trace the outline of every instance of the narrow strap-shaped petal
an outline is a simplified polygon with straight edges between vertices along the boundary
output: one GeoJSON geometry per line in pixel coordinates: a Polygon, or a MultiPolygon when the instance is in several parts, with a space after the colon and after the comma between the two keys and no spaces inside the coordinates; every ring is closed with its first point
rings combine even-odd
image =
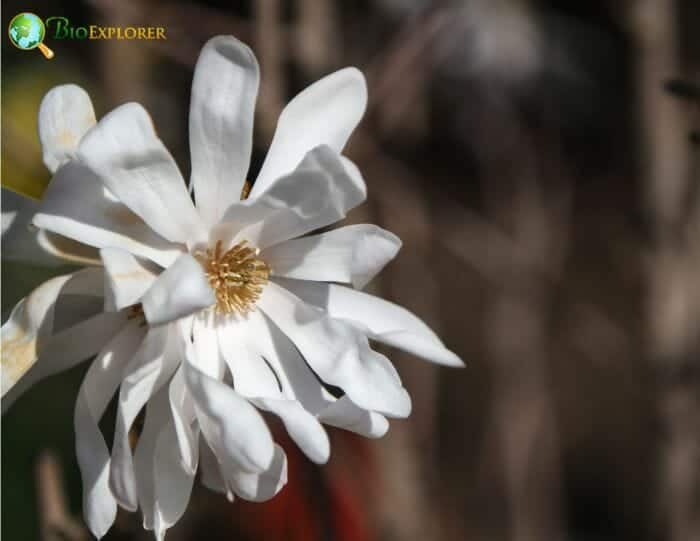
{"type": "Polygon", "coordinates": [[[336,284],[313,283],[305,281],[276,278],[277,282],[306,302],[323,309],[332,317],[350,322],[373,339],[401,349],[436,363],[456,367],[464,366],[462,360],[445,346],[437,336],[422,320],[405,308],[380,298],[336,284]]]}
{"type": "Polygon", "coordinates": [[[204,221],[210,226],[217,223],[229,205],[239,200],[251,157],[253,120],[259,81],[259,68],[253,52],[245,45],[232,36],[218,36],[209,40],[202,50],[196,65],[192,88],[189,121],[190,147],[192,162],[192,177],[197,206],[204,221]]]}
{"type": "Polygon", "coordinates": [[[216,301],[215,294],[208,281],[201,264],[189,254],[183,254],[169,267],[161,273],[142,297],[142,305],[146,318],[151,325],[160,325],[194,313],[213,305],[216,301]]]}
{"type": "Polygon", "coordinates": [[[71,264],[99,266],[100,264],[99,252],[94,247],[44,229],[36,229],[36,241],[45,252],[58,259],[71,264]]]}
{"type": "Polygon", "coordinates": [[[156,520],[155,515],[157,511],[156,504],[154,469],[154,459],[156,455],[156,447],[160,433],[168,422],[169,418],[168,393],[163,387],[149,402],[146,408],[144,424],[134,451],[134,466],[136,477],[139,506],[143,517],[143,528],[149,530],[153,530],[156,520]]]}
{"type": "Polygon", "coordinates": [[[318,415],[319,420],[326,424],[351,431],[369,438],[379,438],[386,434],[389,428],[388,420],[382,415],[376,412],[366,410],[359,407],[350,400],[348,396],[344,396],[331,403],[323,410],[318,415]]]}
{"type": "Polygon", "coordinates": [[[106,408],[121,382],[123,367],[130,359],[138,347],[144,332],[136,322],[129,322],[102,350],[87,372],[80,389],[76,403],[74,422],[75,426],[76,452],[82,478],[83,490],[83,512],[87,523],[91,531],[97,538],[101,538],[111,526],[116,515],[116,501],[109,487],[109,451],[98,424],[106,408]]]}
{"type": "Polygon", "coordinates": [[[55,307],[60,295],[67,294],[101,295],[102,269],[86,269],[76,273],[53,278],[44,283],[16,305],[1,330],[2,342],[2,396],[31,368],[36,361],[43,348],[42,340],[44,341],[53,334],[53,320],[55,307]]]}
{"type": "Polygon", "coordinates": [[[132,511],[136,510],[137,506],[136,482],[134,473],[133,460],[129,443],[129,432],[138,414],[156,392],[165,384],[175,371],[179,359],[175,356],[174,347],[169,347],[170,330],[168,326],[153,327],[148,331],[139,349],[125,368],[123,374],[123,381],[120,389],[111,465],[110,486],[116,498],[123,507],[132,511]]]}
{"type": "Polygon", "coordinates": [[[327,434],[320,421],[311,413],[305,409],[299,401],[280,398],[258,397],[251,397],[250,401],[260,409],[271,412],[280,418],[288,434],[307,457],[316,464],[325,464],[330,456],[330,442],[327,434]]]}
{"type": "Polygon", "coordinates": [[[325,389],[317,377],[312,371],[291,340],[261,311],[255,311],[248,315],[246,323],[246,333],[248,345],[268,362],[280,381],[284,392],[285,396],[295,398],[309,411],[319,416],[331,405],[338,400],[325,389]]]}
{"type": "Polygon", "coordinates": [[[177,442],[184,467],[193,474],[197,471],[198,457],[199,426],[196,422],[196,416],[192,399],[185,385],[183,367],[179,366],[171,381],[169,387],[169,395],[170,405],[177,437],[177,442]]]}
{"type": "Polygon", "coordinates": [[[40,208],[39,200],[24,196],[10,189],[2,187],[2,260],[11,260],[49,267],[71,263],[86,265],[99,265],[99,255],[93,247],[33,226],[33,220],[40,208]]]}
{"type": "MultiPolygon", "coordinates": [[[[2,396],[2,411],[5,412],[14,402],[18,398],[33,385],[45,378],[71,368],[97,354],[100,350],[122,327],[126,320],[125,313],[100,313],[81,322],[54,334],[42,343],[42,351],[37,360],[25,374],[2,396]]],[[[6,353],[3,347],[3,364],[6,353]]]]}
{"type": "Polygon", "coordinates": [[[200,440],[199,458],[200,478],[202,484],[209,489],[219,493],[226,494],[229,500],[233,501],[234,497],[233,493],[228,491],[221,469],[220,465],[216,457],[204,440],[200,440]]]}
{"type": "Polygon", "coordinates": [[[281,382],[286,396],[293,396],[309,411],[315,414],[321,422],[360,434],[367,437],[382,437],[390,427],[386,418],[377,412],[365,410],[352,403],[346,395],[338,399],[325,390],[288,337],[284,335],[281,330],[258,310],[248,315],[246,329],[250,347],[259,352],[274,370],[281,382]]]}
{"type": "Polygon", "coordinates": [[[361,176],[350,175],[339,155],[327,146],[319,146],[310,151],[295,170],[271,186],[256,198],[243,201],[230,206],[222,220],[222,226],[237,234],[232,242],[245,239],[262,249],[286,240],[300,236],[343,219],[349,210],[363,202],[366,196],[366,187],[361,176]]]}
{"type": "Polygon", "coordinates": [[[351,283],[355,288],[362,288],[390,261],[395,257],[401,246],[401,240],[393,234],[374,225],[360,224],[339,228],[329,232],[286,241],[263,251],[260,257],[270,264],[274,275],[305,280],[339,282],[351,283]]]}
{"type": "MultiPolygon", "coordinates": [[[[169,266],[182,252],[184,247],[171,243],[156,233],[136,214],[106,189],[94,172],[83,164],[73,161],[62,166],[52,178],[33,219],[33,224],[41,229],[96,248],[111,247],[121,248],[135,255],[147,258],[163,266],[169,266]]],[[[46,247],[50,247],[54,244],[49,237],[46,247]]]]}
{"type": "Polygon", "coordinates": [[[365,79],[361,72],[355,68],[345,68],[323,78],[308,87],[291,100],[280,115],[274,137],[263,165],[251,192],[251,197],[256,197],[264,191],[278,178],[291,172],[299,163],[309,150],[319,145],[327,145],[337,152],[341,152],[351,134],[363,116],[367,102],[367,91],[365,79]]]}
{"type": "Polygon", "coordinates": [[[272,438],[268,428],[261,416],[253,406],[229,386],[202,371],[198,366],[211,364],[211,360],[200,359],[197,351],[189,337],[184,336],[185,361],[183,365],[186,385],[193,399],[197,416],[202,433],[219,461],[227,467],[237,467],[252,473],[261,473],[270,467],[274,457],[274,448],[272,438]]]}
{"type": "Polygon", "coordinates": [[[221,354],[233,378],[234,388],[238,394],[247,398],[254,397],[267,397],[282,398],[284,395],[276,376],[268,366],[262,356],[248,346],[248,338],[255,338],[247,336],[252,328],[245,320],[238,320],[220,318],[216,333],[221,354]]]}
{"type": "Polygon", "coordinates": [[[96,122],[94,110],[89,95],[79,86],[71,84],[54,87],[44,96],[39,109],[39,138],[41,142],[44,162],[47,167],[53,174],[61,164],[73,157],[83,136],[96,122]]]}
{"type": "Polygon", "coordinates": [[[159,434],[153,459],[155,503],[156,511],[154,523],[154,530],[157,541],[164,541],[166,531],[176,523],[184,513],[189,502],[195,476],[195,473],[183,467],[182,459],[177,442],[177,435],[171,418],[159,434]]]}
{"type": "Polygon", "coordinates": [[[272,412],[280,418],[290,436],[305,454],[315,463],[326,463],[330,453],[330,445],[327,434],[314,415],[305,409],[300,402],[293,398],[287,398],[278,384],[277,377],[261,356],[248,347],[246,337],[249,329],[245,324],[231,321],[226,325],[220,325],[218,333],[221,352],[231,372],[236,392],[247,398],[259,408],[272,412]]]}
{"type": "Polygon", "coordinates": [[[141,261],[137,260],[131,253],[119,248],[102,248],[100,252],[105,272],[105,311],[118,311],[124,308],[138,303],[145,292],[150,288],[157,276],[155,269],[141,261]]]}
{"type": "Polygon", "coordinates": [[[278,444],[274,444],[274,455],[269,467],[261,473],[252,473],[236,467],[223,467],[222,471],[229,494],[233,493],[245,500],[257,502],[267,501],[275,496],[286,484],[288,479],[287,474],[288,470],[286,454],[278,444]]]}
{"type": "Polygon", "coordinates": [[[134,459],[139,503],[142,511],[144,528],[155,531],[157,541],[162,541],[168,528],[175,524],[183,514],[189,500],[195,475],[183,467],[176,440],[175,428],[168,404],[168,392],[166,388],[162,388],[147,405],[145,424],[135,451],[134,459]]]}
{"type": "Polygon", "coordinates": [[[35,228],[31,227],[31,221],[39,206],[39,201],[24,196],[4,187],[2,187],[2,257],[4,261],[15,261],[50,267],[66,264],[66,258],[62,258],[52,250],[47,250],[39,238],[40,231],[35,228]]]}
{"type": "Polygon", "coordinates": [[[325,408],[329,402],[335,400],[323,387],[287,336],[282,333],[277,326],[268,319],[261,310],[253,310],[246,318],[243,332],[248,349],[266,360],[279,380],[283,394],[286,398],[299,400],[309,412],[316,413],[325,408]]]}
{"type": "Polygon", "coordinates": [[[92,169],[106,188],[161,236],[172,242],[191,244],[206,240],[206,230],[190,198],[183,178],[174,160],[155,132],[153,124],[147,112],[138,103],[128,103],[117,108],[101,119],[98,124],[83,137],[78,150],[78,159],[92,169]]]}
{"type": "MultiPolygon", "coordinates": [[[[217,336],[217,317],[215,312],[212,311],[199,314],[191,318],[192,323],[191,327],[192,345],[197,361],[196,367],[203,373],[213,379],[219,381],[223,379],[226,372],[225,362],[221,354],[217,336]]],[[[188,328],[188,323],[180,324],[180,328],[188,328]]]]}
{"type": "Polygon", "coordinates": [[[267,284],[258,302],[260,309],[290,338],[313,369],[324,382],[340,387],[354,403],[362,408],[397,417],[405,417],[411,412],[411,398],[403,387],[394,367],[387,358],[371,349],[366,336],[353,327],[329,317],[321,310],[305,303],[291,293],[272,282],[267,284]]]}

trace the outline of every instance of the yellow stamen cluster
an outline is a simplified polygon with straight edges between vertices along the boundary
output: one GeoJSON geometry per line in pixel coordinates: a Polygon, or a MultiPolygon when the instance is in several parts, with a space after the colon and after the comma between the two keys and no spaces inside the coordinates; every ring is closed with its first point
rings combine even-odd
{"type": "Polygon", "coordinates": [[[263,287],[268,281],[270,273],[270,267],[265,262],[257,257],[259,251],[247,245],[247,241],[241,241],[223,254],[220,240],[216,245],[214,250],[209,248],[201,259],[210,284],[216,295],[217,301],[216,310],[221,313],[237,313],[241,315],[247,314],[254,306],[261,294],[263,287]]]}

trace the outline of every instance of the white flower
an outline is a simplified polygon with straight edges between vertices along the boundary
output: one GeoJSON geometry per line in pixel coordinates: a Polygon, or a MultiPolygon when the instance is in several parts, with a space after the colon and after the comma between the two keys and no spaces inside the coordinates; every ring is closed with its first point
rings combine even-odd
{"type": "Polygon", "coordinates": [[[99,249],[104,269],[88,269],[47,282],[17,306],[3,330],[3,395],[25,368],[39,359],[20,382],[28,384],[97,353],[78,395],[75,416],[77,454],[83,478],[85,518],[96,537],[103,536],[114,520],[117,502],[128,509],[142,508],[145,526],[161,536],[183,513],[198,466],[205,485],[257,502],[274,496],[286,482],[286,456],[274,441],[258,409],[278,415],[297,446],[313,461],[323,464],[329,457],[329,442],[322,423],[380,438],[388,428],[386,417],[407,417],[411,401],[389,359],[370,348],[369,338],[397,347],[435,362],[457,367],[463,364],[420,319],[401,307],[359,291],[396,255],[401,243],[393,234],[371,225],[353,225],[314,235],[315,231],[338,221],[366,198],[365,184],[357,168],[340,153],[366,108],[366,87],[362,74],[352,67],[329,75],[295,97],[282,112],[269,152],[248,198],[242,199],[252,146],[252,125],[260,71],[252,51],[232,37],[215,37],[205,45],[195,69],[189,123],[194,205],[176,164],[156,134],[150,118],[140,104],[127,104],[114,110],[93,126],[92,106],[85,92],[74,86],[57,87],[46,96],[39,115],[46,164],[57,169],[33,222],[40,230],[99,249]],[[74,310],[58,330],[50,326],[58,300],[72,296],[85,303],[104,294],[104,308],[82,322],[74,310]],[[119,394],[116,434],[110,454],[97,424],[117,389],[119,394]],[[147,405],[145,424],[133,457],[127,437],[137,415],[147,405]],[[12,374],[12,364],[23,368],[12,374]]]}

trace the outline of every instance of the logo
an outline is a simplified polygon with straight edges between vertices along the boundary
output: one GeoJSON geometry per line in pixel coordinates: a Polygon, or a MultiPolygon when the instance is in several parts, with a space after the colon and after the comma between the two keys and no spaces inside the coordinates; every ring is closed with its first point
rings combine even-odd
{"type": "Polygon", "coordinates": [[[107,39],[128,40],[166,40],[165,28],[161,27],[147,26],[128,26],[124,27],[118,26],[103,26],[91,24],[86,26],[73,26],[67,17],[59,16],[53,16],[46,19],[46,23],[50,31],[52,32],[51,37],[56,40],[75,39],[80,40],[103,40],[107,39]]]}
{"type": "Polygon", "coordinates": [[[90,24],[86,26],[73,26],[67,17],[59,16],[48,17],[45,22],[39,17],[33,13],[25,12],[17,15],[10,21],[8,32],[10,40],[14,46],[22,50],[31,50],[37,48],[48,59],[53,58],[54,52],[42,42],[48,33],[53,40],[104,40],[108,39],[125,40],[167,40],[165,28],[158,26],[114,26],[110,27],[90,24]]]}
{"type": "Polygon", "coordinates": [[[11,20],[8,28],[8,32],[10,40],[14,46],[22,50],[30,50],[38,48],[47,60],[53,58],[54,53],[50,48],[43,44],[46,33],[46,28],[42,19],[33,13],[25,12],[17,15],[11,20]]]}

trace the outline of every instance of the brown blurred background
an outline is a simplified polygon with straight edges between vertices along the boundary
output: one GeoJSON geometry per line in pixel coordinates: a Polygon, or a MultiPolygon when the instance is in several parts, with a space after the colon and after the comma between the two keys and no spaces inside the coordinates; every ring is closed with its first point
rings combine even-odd
{"type": "MultiPolygon", "coordinates": [[[[284,103],[313,80],[342,66],[356,65],[368,76],[370,106],[347,151],[363,171],[369,190],[368,203],[353,212],[350,221],[377,223],[401,236],[405,248],[369,288],[414,310],[468,363],[464,371],[441,368],[389,351],[414,399],[414,413],[377,442],[332,430],[332,457],[327,467],[313,467],[289,443],[290,479],[282,494],[268,504],[227,503],[226,498],[197,487],[185,517],[168,535],[168,540],[327,541],[512,541],[700,540],[700,196],[693,129],[699,129],[700,37],[700,3],[696,0],[452,0],[263,0],[194,2],[167,0],[3,1],[4,22],[20,11],[67,16],[73,24],[165,26],[168,41],[45,41],[57,54],[51,62],[2,41],[2,178],[49,178],[41,163],[35,120],[41,96],[57,83],[77,82],[91,93],[99,116],[123,102],[138,100],[151,112],[160,134],[184,170],[188,172],[187,115],[192,69],[201,45],[211,36],[230,32],[253,47],[261,65],[253,179],[284,103]]],[[[87,539],[80,521],[80,486],[73,445],[72,412],[82,368],[42,383],[16,403],[2,422],[2,535],[9,540],[87,539]]],[[[6,262],[2,268],[2,314],[47,274],[44,270],[6,262]]],[[[137,514],[120,514],[106,540],[150,539],[137,514]]],[[[113,414],[103,422],[109,435],[113,414]]]]}

